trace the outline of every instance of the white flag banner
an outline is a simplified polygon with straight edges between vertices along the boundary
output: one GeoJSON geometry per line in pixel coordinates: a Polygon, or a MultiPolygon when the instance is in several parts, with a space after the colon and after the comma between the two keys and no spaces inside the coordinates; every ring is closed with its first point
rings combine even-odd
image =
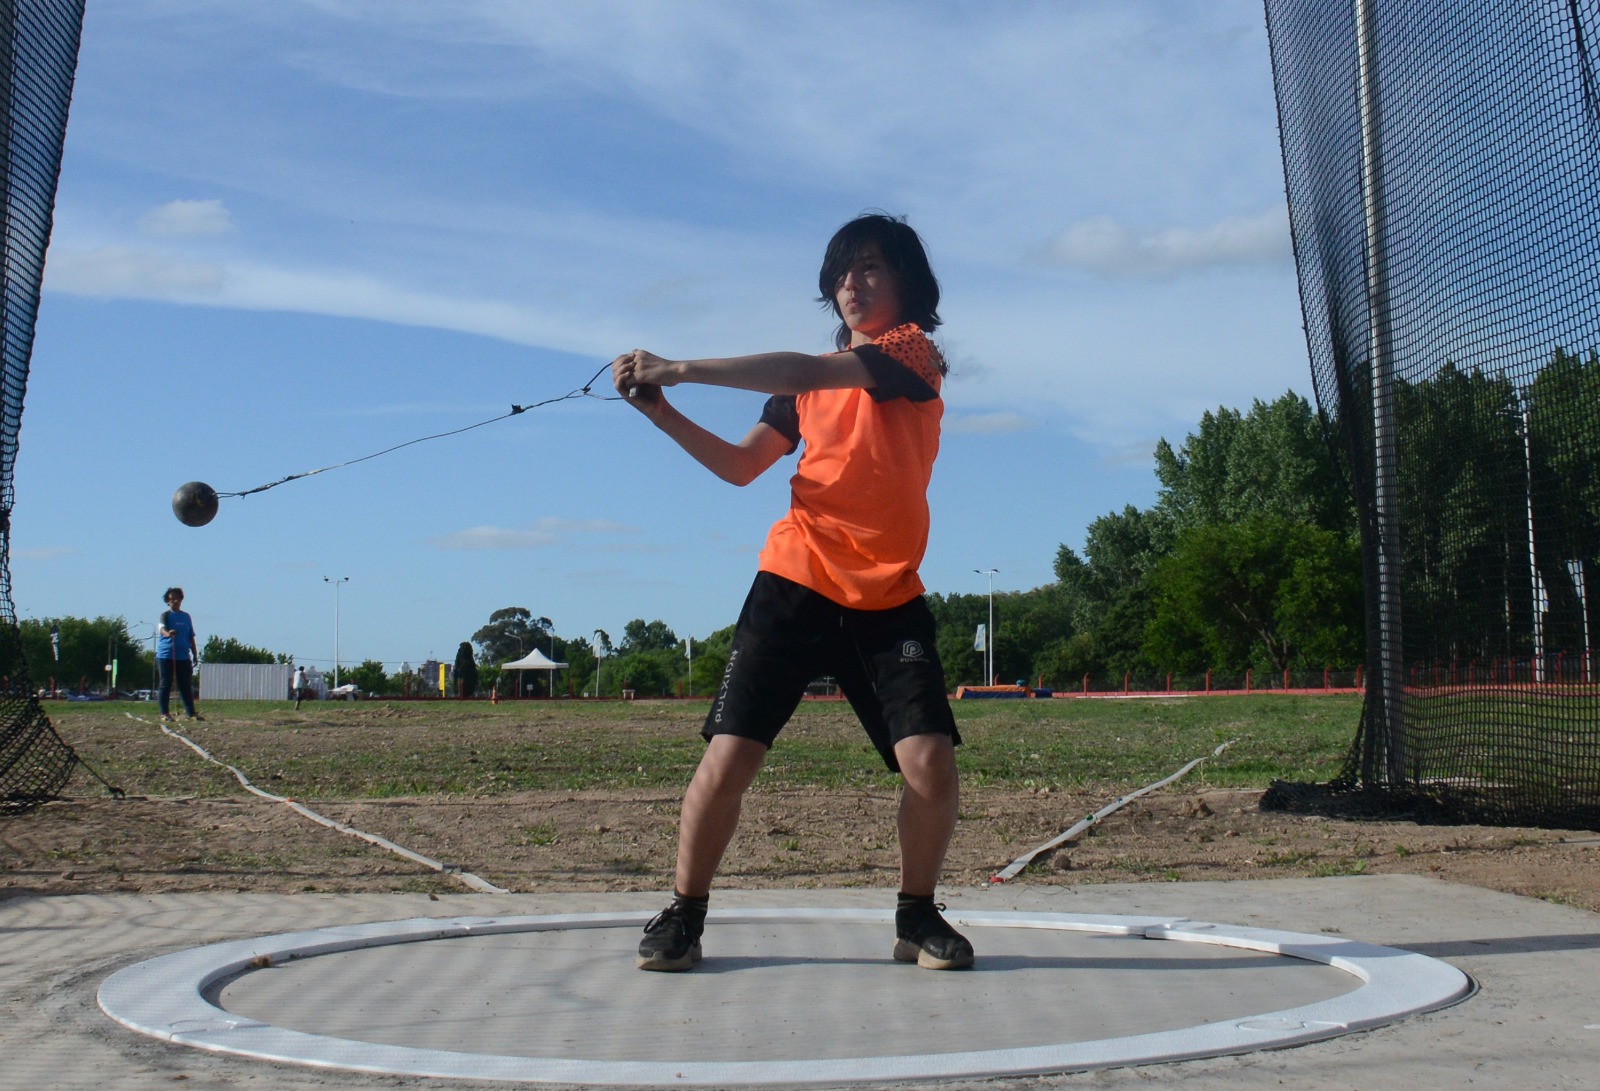
{"type": "Polygon", "coordinates": [[[987,641],[986,624],[978,624],[976,631],[973,649],[976,651],[987,651],[987,641]]]}

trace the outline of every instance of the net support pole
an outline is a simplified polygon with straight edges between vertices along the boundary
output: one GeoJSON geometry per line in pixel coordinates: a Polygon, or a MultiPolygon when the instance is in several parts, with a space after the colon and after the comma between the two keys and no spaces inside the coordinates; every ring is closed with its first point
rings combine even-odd
{"type": "Polygon", "coordinates": [[[1530,592],[1532,604],[1532,627],[1533,655],[1531,677],[1534,684],[1543,684],[1545,680],[1545,646],[1543,634],[1544,613],[1548,607],[1538,564],[1535,536],[1533,491],[1534,483],[1531,444],[1531,407],[1525,395],[1519,390],[1519,398],[1522,402],[1520,416],[1526,474],[1525,479],[1528,537],[1528,558],[1530,577],[1530,592]]]}
{"type": "Polygon", "coordinates": [[[1396,447],[1382,140],[1382,121],[1377,51],[1376,0],[1354,0],[1358,63],[1358,101],[1361,130],[1361,175],[1366,257],[1365,271],[1369,324],[1369,359],[1373,421],[1373,464],[1378,648],[1369,651],[1368,703],[1376,715],[1368,737],[1377,752],[1368,755],[1366,776],[1370,782],[1381,760],[1384,782],[1393,787],[1405,783],[1404,676],[1401,618],[1398,490],[1396,483],[1396,447]]]}

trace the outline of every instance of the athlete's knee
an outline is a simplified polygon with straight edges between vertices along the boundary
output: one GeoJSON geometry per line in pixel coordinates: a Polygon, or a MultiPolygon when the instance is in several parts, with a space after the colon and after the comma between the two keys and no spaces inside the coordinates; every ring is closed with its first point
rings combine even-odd
{"type": "Polygon", "coordinates": [[[710,740],[693,779],[692,788],[717,796],[742,794],[754,779],[763,764],[768,748],[759,741],[731,735],[715,735],[710,740]]]}
{"type": "Polygon", "coordinates": [[[937,795],[956,790],[957,774],[953,741],[947,734],[922,734],[901,739],[895,744],[894,752],[907,785],[924,794],[937,795]]]}

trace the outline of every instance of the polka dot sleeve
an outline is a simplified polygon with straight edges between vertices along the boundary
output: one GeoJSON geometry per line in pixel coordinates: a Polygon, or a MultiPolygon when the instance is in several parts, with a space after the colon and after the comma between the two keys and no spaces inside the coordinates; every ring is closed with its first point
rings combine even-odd
{"type": "Polygon", "coordinates": [[[889,331],[870,343],[853,350],[862,360],[872,375],[876,385],[871,392],[873,399],[880,402],[902,397],[914,402],[933,400],[939,396],[942,379],[938,350],[916,324],[905,324],[889,331]]]}

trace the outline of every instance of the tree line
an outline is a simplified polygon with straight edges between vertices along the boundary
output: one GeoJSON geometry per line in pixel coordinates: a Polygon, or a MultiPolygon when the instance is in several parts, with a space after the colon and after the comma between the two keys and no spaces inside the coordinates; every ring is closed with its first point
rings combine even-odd
{"type": "MultiPolygon", "coordinates": [[[[1274,669],[1354,665],[1361,660],[1361,583],[1352,507],[1307,401],[1292,392],[1269,404],[1257,401],[1248,413],[1219,408],[1176,449],[1162,439],[1155,452],[1160,494],[1155,506],[1109,513],[1090,523],[1081,555],[1064,544],[1056,553],[1054,582],[1033,590],[995,593],[995,670],[999,678],[1068,686],[1084,675],[1202,669],[1274,669]]],[[[550,619],[519,605],[496,609],[474,634],[476,691],[544,695],[552,680],[546,671],[500,672],[500,666],[537,649],[568,668],[555,674],[556,694],[711,695],[719,683],[731,648],[732,624],[703,638],[681,638],[661,620],[629,620],[617,641],[603,631],[576,637],[557,634],[550,619]]],[[[121,618],[23,620],[22,650],[34,680],[104,688],[107,647],[119,653],[119,689],[153,687],[154,667],[148,636],[140,645],[121,618]],[[50,628],[60,631],[60,660],[52,658],[50,628]]],[[[974,650],[975,629],[988,621],[988,595],[930,593],[927,600],[940,626],[939,648],[951,686],[984,682],[984,653],[974,650]]],[[[382,662],[367,660],[341,670],[341,679],[378,695],[437,693],[437,677],[387,672],[382,662]]],[[[288,663],[288,656],[215,635],[202,649],[202,662],[288,663]]]]}
{"type": "MultiPolygon", "coordinates": [[[[1364,656],[1361,567],[1353,502],[1327,446],[1319,417],[1305,399],[1291,392],[1268,404],[1257,399],[1247,413],[1225,408],[1203,414],[1197,429],[1175,448],[1163,438],[1155,449],[1158,500],[1146,509],[1129,505],[1095,519],[1087,529],[1082,553],[1062,544],[1054,561],[1055,582],[1035,590],[995,595],[997,680],[1073,686],[1086,675],[1113,678],[1181,673],[1343,669],[1356,667],[1364,656]]],[[[929,600],[941,625],[940,652],[949,672],[962,679],[982,678],[984,653],[974,648],[973,635],[987,617],[987,595],[935,595],[929,600]]]]}
{"type": "Polygon", "coordinates": [[[1586,586],[1600,552],[1600,355],[1591,349],[1586,359],[1558,347],[1530,384],[1520,387],[1506,374],[1461,369],[1449,363],[1426,381],[1398,383],[1394,412],[1402,453],[1395,476],[1401,535],[1401,582],[1406,659],[1439,667],[1542,654],[1580,663],[1591,643],[1596,619],[1586,586]]]}
{"type": "MultiPolygon", "coordinates": [[[[1063,543],[1054,558],[1054,581],[1040,588],[994,594],[996,680],[1075,686],[1084,676],[1148,678],[1166,673],[1352,670],[1366,657],[1361,534],[1351,492],[1325,437],[1343,434],[1336,419],[1330,430],[1306,399],[1290,391],[1274,401],[1208,412],[1177,447],[1162,438],[1154,452],[1157,498],[1150,507],[1125,506],[1091,521],[1080,552],[1063,543]]],[[[1558,348],[1530,385],[1520,388],[1506,375],[1446,366],[1425,380],[1398,382],[1395,400],[1407,658],[1429,663],[1532,654],[1536,628],[1548,653],[1587,648],[1594,620],[1586,595],[1586,579],[1600,553],[1600,353],[1583,358],[1558,348]]],[[[500,665],[537,650],[568,667],[554,675],[555,695],[712,695],[731,649],[732,624],[703,638],[681,637],[661,620],[633,619],[615,641],[606,631],[567,637],[525,606],[496,609],[462,648],[478,690],[543,696],[553,680],[544,670],[501,674],[500,665]]],[[[150,645],[132,638],[122,618],[23,620],[22,650],[33,678],[104,685],[107,655],[120,656],[120,689],[153,685],[150,645]],[[59,660],[50,645],[50,629],[59,631],[59,660]]],[[[990,614],[988,595],[933,593],[926,597],[940,627],[939,650],[951,687],[984,682],[985,656],[973,639],[990,614]]],[[[375,694],[437,692],[437,677],[387,673],[382,663],[368,659],[341,674],[375,694]]],[[[287,657],[228,638],[211,637],[201,655],[205,662],[288,662],[287,657]]],[[[1370,422],[1353,426],[1358,443],[1370,443],[1370,422]]]]}
{"type": "MultiPolygon", "coordinates": [[[[33,686],[65,692],[105,692],[112,680],[110,667],[115,666],[115,688],[123,693],[156,687],[155,653],[150,635],[133,635],[125,618],[100,616],[92,619],[69,617],[19,620],[17,645],[0,641],[0,674],[9,679],[21,676],[15,667],[20,659],[33,686]]],[[[289,658],[232,638],[213,635],[201,646],[201,662],[236,663],[289,663],[289,658]]]]}

